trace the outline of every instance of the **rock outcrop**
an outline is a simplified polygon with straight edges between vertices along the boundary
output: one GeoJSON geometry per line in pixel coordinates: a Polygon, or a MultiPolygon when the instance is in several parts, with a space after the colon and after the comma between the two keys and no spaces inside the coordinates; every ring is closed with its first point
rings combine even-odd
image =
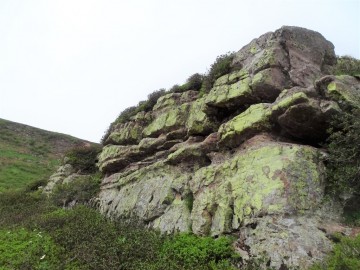
{"type": "MultiPolygon", "coordinates": [[[[210,92],[200,97],[198,92],[170,93],[159,98],[152,111],[139,113],[128,122],[115,127],[109,136],[99,158],[98,166],[104,175],[99,196],[99,207],[101,212],[110,218],[138,218],[150,227],[169,233],[180,231],[190,231],[199,235],[217,235],[235,233],[239,237],[236,246],[244,259],[260,259],[266,265],[275,269],[306,268],[331,250],[332,244],[322,224],[336,222],[337,212],[323,203],[324,183],[324,165],[321,157],[324,152],[318,147],[326,138],[330,117],[340,112],[344,105],[360,107],[360,81],[352,76],[330,76],[332,67],[336,62],[333,45],[317,32],[297,27],[283,27],[275,32],[267,33],[254,40],[237,52],[232,63],[232,71],[216,80],[210,92]]],[[[64,173],[53,176],[55,182],[64,173]]]]}

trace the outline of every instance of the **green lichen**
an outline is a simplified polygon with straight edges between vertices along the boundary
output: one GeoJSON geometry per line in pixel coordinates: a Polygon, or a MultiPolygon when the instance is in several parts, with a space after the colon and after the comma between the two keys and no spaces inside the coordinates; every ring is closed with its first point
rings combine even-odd
{"type": "Polygon", "coordinates": [[[167,132],[173,129],[181,127],[185,124],[186,117],[189,110],[190,104],[186,103],[180,106],[175,108],[171,107],[163,113],[156,117],[143,131],[143,136],[150,137],[157,136],[162,133],[167,132]]]}
{"type": "Polygon", "coordinates": [[[190,110],[185,125],[190,135],[197,134],[208,134],[214,131],[218,126],[218,125],[215,120],[209,119],[209,118],[204,112],[206,106],[205,103],[205,98],[202,98],[195,101],[191,104],[190,110]]]}
{"type": "Polygon", "coordinates": [[[110,134],[108,139],[112,142],[117,144],[121,144],[125,145],[131,143],[137,143],[141,140],[142,136],[142,127],[138,124],[134,122],[129,122],[127,123],[122,125],[117,129],[110,134]]]}
{"type": "Polygon", "coordinates": [[[212,234],[216,234],[238,228],[245,219],[268,213],[277,214],[295,211],[304,211],[313,207],[321,201],[321,170],[316,149],[310,147],[297,145],[281,145],[274,143],[255,149],[249,150],[218,166],[214,165],[203,168],[196,173],[191,183],[191,187],[195,197],[192,214],[193,229],[195,233],[205,234],[204,228],[210,227],[212,234]],[[205,218],[209,213],[211,218],[205,218]]]}
{"type": "Polygon", "coordinates": [[[349,76],[336,76],[336,80],[331,82],[327,86],[327,91],[329,96],[333,99],[339,102],[339,103],[344,102],[354,107],[360,108],[360,92],[355,87],[348,84],[346,80],[349,80],[349,76]]]}
{"type": "Polygon", "coordinates": [[[244,105],[241,103],[246,103],[251,97],[250,80],[249,76],[239,81],[230,85],[223,85],[214,87],[209,93],[206,98],[206,104],[213,106],[220,107],[226,107],[238,105],[244,105]]]}
{"type": "Polygon", "coordinates": [[[224,85],[228,83],[229,75],[230,74],[225,74],[227,75],[224,75],[220,77],[215,81],[214,86],[219,86],[224,85]]]}
{"type": "Polygon", "coordinates": [[[309,100],[307,96],[304,92],[298,92],[296,93],[291,95],[283,98],[276,102],[271,108],[272,111],[274,112],[281,111],[288,108],[293,105],[305,102],[308,102],[309,100]]]}
{"type": "Polygon", "coordinates": [[[257,52],[257,48],[255,46],[251,46],[250,51],[251,54],[256,54],[257,52]]]}
{"type": "Polygon", "coordinates": [[[271,111],[266,104],[256,104],[251,106],[244,112],[234,118],[228,122],[219,127],[220,141],[221,144],[230,146],[235,145],[244,140],[247,135],[254,133],[260,130],[265,130],[269,129],[270,124],[269,119],[271,115],[271,111]]]}
{"type": "Polygon", "coordinates": [[[259,70],[261,70],[268,67],[276,65],[277,58],[276,56],[275,49],[273,48],[269,49],[265,49],[263,50],[261,55],[254,61],[253,66],[255,72],[259,70]]]}

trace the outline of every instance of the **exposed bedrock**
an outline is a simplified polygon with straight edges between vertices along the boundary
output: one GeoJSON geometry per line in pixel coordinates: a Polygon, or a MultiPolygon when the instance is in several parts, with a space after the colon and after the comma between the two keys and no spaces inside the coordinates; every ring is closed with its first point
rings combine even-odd
{"type": "Polygon", "coordinates": [[[321,158],[323,152],[319,147],[325,139],[331,118],[349,106],[360,107],[360,82],[356,77],[328,75],[336,61],[333,45],[317,32],[297,27],[283,27],[275,32],[267,33],[252,41],[235,54],[231,72],[217,79],[209,93],[200,97],[198,92],[170,93],[160,97],[152,111],[139,113],[128,122],[114,127],[99,157],[98,167],[105,175],[102,181],[99,203],[101,212],[112,218],[137,218],[149,226],[168,233],[179,231],[191,231],[196,234],[213,236],[230,233],[238,234],[237,248],[244,258],[267,258],[266,265],[279,269],[283,266],[305,268],[321,258],[331,250],[332,244],[321,227],[323,223],[337,222],[338,213],[332,208],[324,209],[323,197],[325,168],[321,158]]]}

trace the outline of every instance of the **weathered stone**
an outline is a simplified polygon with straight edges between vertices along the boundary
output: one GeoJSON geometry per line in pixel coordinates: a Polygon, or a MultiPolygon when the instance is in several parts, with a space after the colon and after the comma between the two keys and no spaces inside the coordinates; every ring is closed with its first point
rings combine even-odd
{"type": "Polygon", "coordinates": [[[328,239],[323,231],[319,229],[319,220],[315,217],[291,215],[285,217],[280,215],[274,216],[267,216],[260,218],[253,218],[248,226],[244,226],[240,231],[240,236],[236,246],[243,249],[248,256],[263,262],[263,269],[270,267],[273,269],[299,269],[304,270],[309,268],[313,263],[321,261],[332,249],[332,242],[328,239]],[[251,254],[246,252],[246,246],[251,247],[251,254]]]}
{"type": "Polygon", "coordinates": [[[259,101],[264,102],[273,102],[278,96],[283,89],[289,86],[288,80],[285,74],[280,69],[276,68],[267,68],[269,69],[262,70],[255,74],[253,78],[250,86],[252,90],[252,95],[256,97],[259,101]]]}
{"type": "Polygon", "coordinates": [[[188,230],[189,227],[180,224],[188,224],[189,210],[177,206],[184,199],[181,194],[185,192],[185,187],[188,181],[188,176],[180,168],[167,165],[161,162],[159,162],[136,171],[128,175],[114,174],[109,179],[105,179],[106,185],[103,186],[99,196],[100,200],[101,212],[113,217],[137,217],[147,223],[155,221],[156,226],[169,232],[179,229],[188,230]],[[176,219],[178,221],[171,224],[165,224],[163,220],[176,219]],[[177,209],[174,213],[171,209],[177,209]]]}
{"type": "Polygon", "coordinates": [[[184,126],[187,118],[188,113],[190,109],[190,103],[185,103],[178,107],[167,110],[155,118],[143,131],[143,135],[146,137],[156,137],[163,133],[167,133],[171,131],[176,130],[184,126]]]}
{"type": "Polygon", "coordinates": [[[223,85],[216,86],[212,88],[210,92],[207,96],[205,101],[206,105],[214,107],[232,108],[236,106],[255,103],[255,99],[252,95],[251,89],[249,85],[252,80],[248,77],[245,78],[235,83],[228,85],[227,84],[223,85]]]}
{"type": "Polygon", "coordinates": [[[284,131],[296,138],[298,138],[315,142],[322,141],[327,137],[328,119],[321,109],[319,103],[313,100],[308,103],[303,103],[292,106],[286,110],[287,111],[278,118],[278,122],[284,131]]]}
{"type": "Polygon", "coordinates": [[[121,145],[134,144],[139,143],[139,142],[142,138],[142,133],[143,127],[140,122],[136,122],[132,121],[124,124],[117,125],[112,132],[111,132],[106,141],[106,144],[117,144],[121,145]]]}
{"type": "Polygon", "coordinates": [[[243,48],[237,53],[233,62],[233,66],[240,66],[249,71],[249,73],[255,74],[260,71],[272,67],[276,67],[289,74],[290,79],[294,85],[304,86],[308,86],[312,84],[314,80],[324,74],[329,74],[329,67],[337,62],[334,51],[334,46],[320,34],[314,31],[298,27],[285,26],[274,32],[270,32],[263,35],[259,38],[254,40],[249,44],[243,48]]]}
{"type": "Polygon", "coordinates": [[[124,168],[132,162],[138,161],[142,159],[146,151],[141,150],[138,146],[128,146],[110,145],[106,145],[103,149],[99,156],[98,166],[101,172],[115,172],[120,170],[124,168]]]}
{"type": "Polygon", "coordinates": [[[185,125],[187,129],[189,135],[197,135],[208,134],[212,132],[216,131],[219,125],[215,119],[211,118],[206,114],[203,112],[206,110],[205,106],[205,100],[206,99],[202,98],[195,101],[191,104],[190,111],[187,119],[185,125]]]}
{"type": "Polygon", "coordinates": [[[239,233],[238,249],[244,258],[265,259],[263,266],[278,269],[306,268],[329,252],[332,244],[326,237],[324,226],[333,216],[334,208],[330,207],[326,214],[320,213],[323,206],[324,168],[319,150],[305,144],[318,145],[324,141],[329,120],[347,106],[360,107],[360,88],[358,78],[347,76],[325,76],[335,62],[334,46],[316,32],[297,27],[283,27],[275,32],[267,33],[254,40],[237,52],[231,67],[233,71],[218,78],[209,92],[200,97],[198,92],[170,93],[159,98],[152,111],[140,113],[130,119],[130,123],[115,129],[109,138],[114,145],[106,145],[99,157],[99,167],[106,175],[102,182],[99,203],[101,212],[110,217],[137,218],[149,226],[168,233],[179,231],[191,231],[196,234],[216,236],[227,233],[239,233]]]}
{"type": "Polygon", "coordinates": [[[68,164],[64,164],[63,166],[60,166],[56,172],[57,173],[52,174],[49,179],[47,184],[44,188],[43,190],[45,193],[49,193],[52,192],[52,191],[56,185],[59,185],[63,183],[64,179],[65,179],[75,172],[75,170],[72,165],[68,164]]]}
{"type": "Polygon", "coordinates": [[[220,144],[229,147],[238,145],[250,137],[254,135],[258,132],[270,129],[270,124],[269,120],[271,115],[271,111],[269,108],[269,104],[257,104],[251,106],[244,112],[234,118],[228,122],[220,126],[219,131],[220,140],[220,144]]]}
{"type": "Polygon", "coordinates": [[[197,171],[189,184],[194,195],[194,203],[191,217],[193,231],[198,234],[217,234],[231,231],[238,228],[251,217],[283,213],[300,213],[318,206],[322,197],[322,174],[323,166],[318,157],[317,150],[311,147],[292,144],[281,144],[274,142],[268,142],[267,144],[256,148],[247,149],[246,152],[236,154],[233,158],[219,165],[204,167],[197,171]]]}
{"type": "Polygon", "coordinates": [[[316,83],[317,90],[325,97],[344,105],[351,105],[349,106],[360,108],[360,80],[351,76],[344,75],[340,76],[326,76],[318,80],[316,83]]]}
{"type": "Polygon", "coordinates": [[[157,102],[154,107],[153,110],[163,110],[161,109],[172,107],[186,103],[196,100],[199,94],[197,91],[190,90],[183,93],[170,93],[163,96],[158,99],[157,102]]]}

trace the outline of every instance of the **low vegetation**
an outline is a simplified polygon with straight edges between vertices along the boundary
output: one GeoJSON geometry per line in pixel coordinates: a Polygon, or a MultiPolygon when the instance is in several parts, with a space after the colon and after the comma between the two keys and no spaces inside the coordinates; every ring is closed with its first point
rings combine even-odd
{"type": "Polygon", "coordinates": [[[231,247],[231,238],[223,237],[216,239],[208,237],[202,238],[189,234],[177,234],[173,236],[162,235],[158,232],[144,228],[139,222],[111,221],[100,215],[98,211],[85,206],[79,205],[71,209],[60,208],[53,204],[52,200],[41,194],[41,191],[23,191],[6,191],[0,198],[0,270],[21,269],[110,269],[151,269],[155,270],[182,269],[232,269],[232,263],[240,260],[231,247]]]}
{"type": "Polygon", "coordinates": [[[324,262],[314,265],[310,270],[356,270],[360,269],[360,234],[354,238],[342,237],[339,243],[335,244],[334,248],[331,254],[324,262]]]}
{"type": "Polygon", "coordinates": [[[73,148],[72,148],[65,154],[65,158],[68,164],[71,164],[74,168],[74,169],[80,173],[86,174],[90,173],[95,173],[97,170],[96,164],[97,160],[97,157],[101,150],[101,147],[97,145],[90,145],[82,146],[84,145],[80,146],[77,146],[73,148]]]}
{"type": "Polygon", "coordinates": [[[334,74],[337,75],[347,75],[356,76],[354,75],[360,76],[360,60],[352,57],[350,56],[339,56],[341,57],[337,57],[337,63],[334,70],[334,74]]]}
{"type": "Polygon", "coordinates": [[[348,223],[360,226],[360,144],[356,143],[360,140],[360,109],[354,109],[334,118],[332,122],[332,127],[329,131],[330,134],[327,147],[329,152],[327,163],[327,192],[333,196],[338,197],[347,198],[344,202],[345,217],[347,222],[348,223]]]}

